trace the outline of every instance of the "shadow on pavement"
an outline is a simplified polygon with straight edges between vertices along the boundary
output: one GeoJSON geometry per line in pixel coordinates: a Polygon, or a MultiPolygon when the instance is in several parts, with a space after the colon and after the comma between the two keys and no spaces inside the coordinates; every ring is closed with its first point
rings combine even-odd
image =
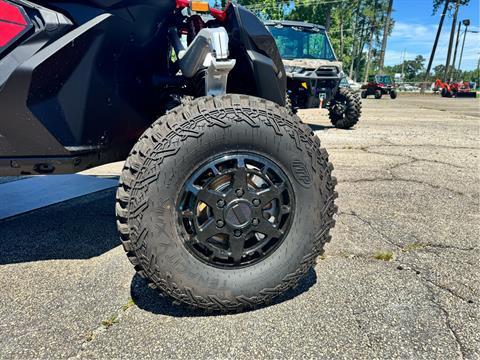
{"type": "Polygon", "coordinates": [[[311,124],[307,123],[308,126],[314,131],[320,131],[324,130],[335,129],[335,127],[330,125],[328,126],[321,125],[317,124],[311,124]]]}
{"type": "Polygon", "coordinates": [[[5,220],[0,221],[0,265],[59,259],[89,259],[103,254],[120,245],[118,234],[116,229],[115,210],[115,188],[54,205],[5,220]]]}
{"type": "MultiPolygon", "coordinates": [[[[184,306],[175,306],[167,296],[163,297],[159,291],[151,289],[143,278],[137,274],[132,278],[131,289],[131,296],[137,306],[141,309],[150,313],[176,317],[199,317],[224,315],[223,313],[189,309],[184,306]]],[[[279,304],[294,298],[309,290],[317,281],[317,276],[315,271],[311,269],[295,289],[291,289],[274,300],[269,306],[279,304]]],[[[267,306],[263,306],[251,311],[258,310],[267,306]]]]}

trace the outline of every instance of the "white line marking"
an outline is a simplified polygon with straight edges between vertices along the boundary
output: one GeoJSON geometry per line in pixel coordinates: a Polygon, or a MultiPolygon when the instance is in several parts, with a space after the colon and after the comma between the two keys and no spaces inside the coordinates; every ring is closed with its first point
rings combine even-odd
{"type": "Polygon", "coordinates": [[[72,199],[100,191],[115,187],[119,184],[117,179],[108,179],[74,174],[76,175],[62,175],[38,176],[19,181],[11,182],[0,185],[0,220],[35,210],[72,199]]]}

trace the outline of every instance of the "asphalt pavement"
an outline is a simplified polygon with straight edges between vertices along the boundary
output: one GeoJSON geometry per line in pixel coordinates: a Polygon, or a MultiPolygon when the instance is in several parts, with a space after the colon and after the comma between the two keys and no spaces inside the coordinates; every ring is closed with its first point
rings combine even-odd
{"type": "MultiPolygon", "coordinates": [[[[327,245],[325,255],[299,286],[270,306],[254,311],[232,315],[218,315],[191,311],[170,304],[135,274],[120,245],[115,227],[114,190],[101,191],[0,221],[0,359],[180,358],[239,359],[264,358],[338,358],[361,359],[388,358],[417,359],[480,359],[480,221],[479,217],[480,201],[480,100],[399,95],[399,99],[364,100],[364,117],[354,130],[338,130],[331,127],[324,111],[313,110],[301,112],[302,118],[312,126],[331,155],[339,182],[339,212],[332,242],[327,245]]],[[[118,175],[121,163],[86,172],[90,175],[118,175]]]]}

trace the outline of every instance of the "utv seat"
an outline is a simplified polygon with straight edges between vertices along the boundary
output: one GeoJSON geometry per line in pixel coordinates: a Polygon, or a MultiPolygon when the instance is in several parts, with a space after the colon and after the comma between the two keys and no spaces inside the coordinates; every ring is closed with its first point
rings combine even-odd
{"type": "Polygon", "coordinates": [[[93,6],[98,8],[107,9],[115,6],[123,2],[126,2],[126,0],[65,0],[37,0],[36,3],[43,5],[48,7],[49,4],[54,5],[57,3],[76,3],[84,5],[88,5],[93,6]]]}

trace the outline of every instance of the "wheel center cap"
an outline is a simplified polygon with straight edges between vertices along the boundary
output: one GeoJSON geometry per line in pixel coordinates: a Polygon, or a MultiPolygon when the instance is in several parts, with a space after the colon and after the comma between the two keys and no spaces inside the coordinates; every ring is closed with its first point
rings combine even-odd
{"type": "Polygon", "coordinates": [[[225,211],[225,220],[227,224],[233,227],[238,228],[242,228],[246,226],[251,222],[252,218],[252,209],[249,203],[245,201],[235,201],[228,205],[225,211]]]}

